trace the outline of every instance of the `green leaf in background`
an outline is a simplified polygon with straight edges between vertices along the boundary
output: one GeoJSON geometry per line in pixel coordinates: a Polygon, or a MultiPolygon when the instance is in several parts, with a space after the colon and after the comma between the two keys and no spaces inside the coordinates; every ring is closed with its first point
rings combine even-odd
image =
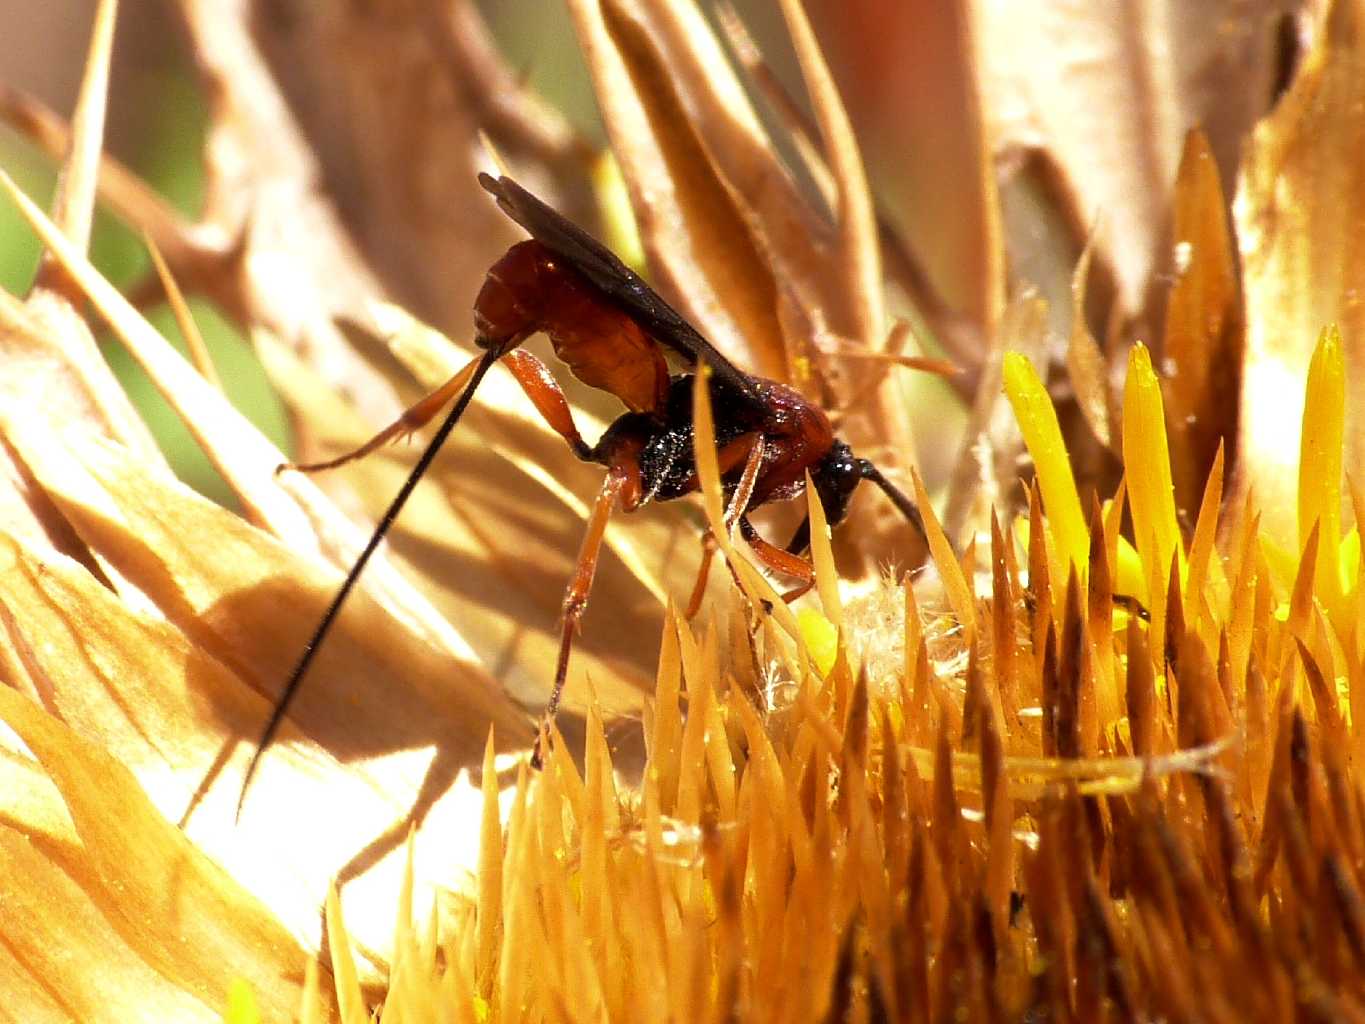
{"type": "MultiPolygon", "coordinates": [[[[136,126],[138,134],[125,158],[147,181],[185,213],[194,213],[202,199],[201,154],[206,110],[187,69],[164,68],[147,74],[137,84],[143,100],[158,112],[136,126]]],[[[247,340],[208,302],[191,298],[191,309],[231,401],[282,447],[289,434],[285,413],[247,340]]],[[[134,362],[118,344],[101,335],[105,355],[181,479],[213,499],[231,506],[233,499],[217,473],[183,425],[134,362]]],[[[136,284],[153,271],[141,238],[103,211],[96,216],[91,243],[92,262],[112,281],[124,289],[136,284]]],[[[6,204],[0,208],[0,288],[22,296],[29,286],[39,259],[39,244],[16,210],[6,204]]],[[[56,173],[45,157],[7,131],[0,131],[0,162],[27,193],[41,199],[51,196],[56,173]]],[[[171,313],[164,306],[148,311],[150,321],[185,352],[171,313]]]]}

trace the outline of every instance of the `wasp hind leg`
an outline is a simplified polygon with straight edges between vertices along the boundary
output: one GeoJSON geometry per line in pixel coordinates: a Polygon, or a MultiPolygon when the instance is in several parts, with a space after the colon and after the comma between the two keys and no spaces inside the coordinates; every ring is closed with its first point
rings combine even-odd
{"type": "Polygon", "coordinates": [[[532,754],[532,767],[542,768],[544,747],[548,740],[549,728],[557,714],[566,680],[573,639],[587,605],[607,524],[627,480],[624,474],[614,470],[606,476],[594,505],[580,550],[575,570],[566,588],[562,606],[560,645],[554,683],[532,754]]]}
{"type": "Polygon", "coordinates": [[[277,472],[289,469],[310,473],[336,468],[364,457],[391,442],[409,437],[426,425],[448,404],[462,394],[479,364],[487,358],[487,353],[473,359],[445,383],[402,413],[396,420],[358,448],[329,460],[313,463],[283,463],[277,468],[277,472]]]}

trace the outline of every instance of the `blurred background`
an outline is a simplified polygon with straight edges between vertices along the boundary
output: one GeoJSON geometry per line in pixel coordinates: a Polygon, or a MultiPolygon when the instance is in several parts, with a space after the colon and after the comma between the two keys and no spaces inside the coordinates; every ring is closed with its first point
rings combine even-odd
{"type": "MultiPolygon", "coordinates": [[[[120,7],[106,137],[107,150],[134,169],[187,215],[196,212],[201,198],[200,150],[204,139],[205,111],[179,25],[169,5],[158,0],[126,0],[120,7]]],[[[29,92],[65,116],[71,111],[79,85],[95,4],[92,0],[65,0],[52,4],[0,0],[0,22],[12,30],[0,35],[0,83],[29,92]]],[[[511,62],[587,136],[600,140],[590,86],[562,6],[537,0],[489,1],[482,5],[511,62]]],[[[205,300],[194,298],[191,305],[232,400],[288,451],[287,417],[246,341],[205,300]]],[[[182,479],[218,500],[231,503],[231,496],[181,423],[117,343],[105,345],[106,355],[144,413],[182,479]]],[[[111,281],[122,287],[139,280],[151,269],[142,241],[111,216],[100,213],[92,240],[92,260],[111,281]]],[[[38,242],[12,206],[0,203],[0,288],[21,295],[31,281],[39,256],[38,242]]],[[[0,163],[28,194],[47,202],[56,180],[50,161],[8,127],[0,125],[0,163]]],[[[148,311],[152,320],[168,337],[179,339],[172,319],[164,307],[148,311]]]]}
{"type": "MultiPolygon", "coordinates": [[[[207,116],[173,5],[160,0],[124,0],[119,9],[105,148],[136,171],[184,212],[193,215],[202,200],[200,155],[207,116]]],[[[536,0],[484,0],[478,5],[510,64],[593,145],[604,144],[590,85],[564,5],[536,0]]],[[[11,29],[0,36],[0,84],[28,92],[65,117],[74,106],[95,6],[94,0],[40,4],[25,0],[0,0],[0,22],[11,29]]],[[[288,451],[288,419],[246,340],[205,299],[191,298],[192,309],[233,402],[288,451]]],[[[233,499],[182,424],[116,342],[104,350],[182,478],[202,492],[230,505],[233,499]]],[[[152,269],[142,242],[113,217],[100,213],[92,241],[92,260],[111,281],[124,288],[142,279],[152,269]]],[[[28,288],[39,258],[38,242],[12,206],[0,203],[0,287],[19,295],[28,288]]],[[[0,124],[0,164],[28,193],[46,204],[56,183],[51,161],[6,125],[0,124]]],[[[776,4],[750,1],[735,5],[790,88],[799,81],[776,4]]],[[[172,318],[164,307],[148,309],[149,318],[169,337],[179,341],[172,318]]]]}
{"type": "MultiPolygon", "coordinates": [[[[134,169],[183,212],[194,214],[201,200],[201,156],[206,114],[178,25],[167,6],[157,0],[131,0],[120,6],[106,135],[106,149],[134,169]]],[[[0,83],[32,94],[66,117],[74,106],[96,4],[82,0],[45,4],[16,0],[0,0],[0,21],[12,30],[0,35],[0,83]]],[[[287,441],[286,417],[247,342],[207,302],[193,297],[190,304],[232,399],[278,443],[287,441]]],[[[220,501],[231,502],[228,491],[181,423],[118,344],[110,342],[103,349],[183,479],[220,501]]],[[[148,273],[151,264],[140,239],[103,211],[97,216],[91,248],[93,262],[115,284],[125,288],[148,273]]],[[[0,204],[0,287],[21,296],[30,284],[40,255],[37,240],[11,204],[0,204]]],[[[27,193],[46,205],[56,181],[51,161],[9,128],[0,125],[0,163],[27,193]]],[[[169,338],[180,340],[173,321],[165,307],[148,310],[149,317],[169,338]]]]}

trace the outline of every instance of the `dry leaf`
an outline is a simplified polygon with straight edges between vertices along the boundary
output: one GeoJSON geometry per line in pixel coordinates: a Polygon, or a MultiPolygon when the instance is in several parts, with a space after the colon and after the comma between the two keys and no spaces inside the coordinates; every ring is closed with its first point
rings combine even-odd
{"type": "MultiPolygon", "coordinates": [[[[761,255],[736,196],[766,195],[773,221],[800,235],[802,208],[792,200],[792,186],[772,159],[766,139],[695,6],[683,1],[646,9],[640,4],[576,0],[570,5],[579,42],[592,75],[601,113],[630,194],[639,230],[657,285],[714,343],[752,371],[779,379],[790,375],[790,359],[776,319],[774,274],[761,255]],[[700,137],[687,125],[692,118],[709,130],[700,137]]],[[[810,251],[808,242],[795,250],[791,258],[799,261],[810,251]]]]}
{"type": "Polygon", "coordinates": [[[457,855],[470,789],[456,774],[479,765],[487,727],[496,724],[501,746],[524,749],[531,739],[528,722],[475,668],[452,663],[398,625],[361,594],[348,606],[291,715],[284,743],[267,755],[238,830],[233,817],[244,759],[267,711],[267,695],[282,682],[336,585],[261,533],[177,484],[146,471],[117,450],[85,447],[63,477],[43,480],[93,545],[118,563],[179,628],[133,616],[80,568],[17,562],[4,589],[31,686],[135,770],[166,816],[178,820],[221,749],[234,755],[190,820],[190,835],[228,862],[301,935],[312,935],[323,891],[305,880],[365,873],[342,893],[369,948],[383,950],[390,917],[383,911],[400,865],[390,856],[407,832],[409,812],[417,815],[422,885],[452,884],[452,867],[472,864],[473,848],[457,855]],[[215,537],[209,551],[195,538],[215,537]],[[294,750],[305,734],[312,743],[294,750]],[[281,814],[293,824],[281,831],[281,814]]]}
{"type": "Polygon", "coordinates": [[[1230,447],[1236,435],[1243,352],[1243,318],[1227,212],[1217,168],[1205,137],[1196,130],[1187,139],[1174,199],[1174,224],[1176,277],[1167,306],[1163,374],[1172,451],[1172,466],[1178,507],[1194,515],[1219,444],[1230,447]]]}
{"type": "MultiPolygon", "coordinates": [[[[113,1019],[119,1006],[134,1016],[213,1020],[233,978],[248,978],[262,1006],[273,1016],[291,1013],[297,1001],[303,951],[270,913],[158,812],[129,771],[97,743],[81,737],[25,697],[0,686],[0,719],[17,733],[59,791],[75,830],[43,835],[41,821],[54,819],[51,810],[34,815],[33,798],[7,804],[0,846],[5,852],[5,901],[13,913],[7,914],[5,972],[16,984],[6,987],[6,1009],[24,1019],[43,1019],[58,1010],[87,1020],[113,1019]],[[21,909],[25,894],[44,894],[41,902],[21,909]]],[[[17,769],[9,754],[5,756],[11,778],[17,769]]],[[[16,548],[4,555],[11,564],[16,548]]]]}
{"type": "Polygon", "coordinates": [[[1098,215],[1102,222],[1096,241],[1098,262],[1114,275],[1118,319],[1136,318],[1141,336],[1153,337],[1152,312],[1159,310],[1164,290],[1153,288],[1153,277],[1168,266],[1170,192],[1186,131],[1203,124],[1225,175],[1230,172],[1245,133],[1272,101],[1279,54],[1275,45],[1283,5],[1273,0],[1220,0],[1206,4],[1082,5],[1060,2],[1030,5],[988,4],[979,23],[990,135],[997,151],[1039,150],[1057,170],[1063,194],[1059,204],[1078,238],[1098,215]]]}
{"type": "Polygon", "coordinates": [[[868,163],[869,173],[888,218],[926,269],[936,292],[951,311],[970,320],[987,339],[998,325],[1005,301],[1003,252],[994,174],[983,118],[975,35],[969,5],[931,1],[890,5],[866,2],[836,3],[827,0],[809,4],[822,46],[831,61],[868,163]]]}
{"type": "MultiPolygon", "coordinates": [[[[81,383],[82,367],[91,367],[87,360],[71,366],[59,346],[26,307],[5,294],[0,303],[0,347],[7,369],[0,386],[0,409],[30,413],[35,396],[44,415],[54,413],[57,421],[70,425],[85,423],[93,430],[106,430],[131,442],[146,431],[139,420],[137,432],[123,432],[100,412],[81,383]]],[[[0,525],[32,541],[41,540],[74,558],[90,558],[87,551],[33,483],[20,458],[9,448],[0,453],[6,485],[0,493],[0,525]]],[[[93,377],[107,376],[106,386],[117,387],[102,360],[93,369],[93,377]]]]}
{"type": "Polygon", "coordinates": [[[1069,378],[1076,393],[1076,405],[1098,441],[1107,448],[1112,445],[1111,425],[1119,419],[1113,408],[1114,403],[1103,353],[1088,326],[1085,312],[1090,264],[1093,252],[1093,235],[1077,262],[1071,281],[1071,330],[1066,359],[1069,378]]]}
{"type": "MultiPolygon", "coordinates": [[[[393,296],[432,322],[460,337],[468,331],[468,311],[494,251],[515,241],[517,233],[477,186],[476,172],[490,169],[478,134],[485,132],[505,159],[536,167],[535,184],[545,185],[544,169],[555,170],[556,199],[581,219],[591,208],[583,183],[592,152],[554,111],[538,102],[495,48],[475,4],[467,0],[447,4],[409,3],[356,8],[290,3],[274,11],[211,0],[192,4],[191,26],[201,46],[217,48],[210,36],[247,30],[269,76],[261,85],[286,97],[313,158],[326,170],[326,192],[365,262],[393,296]]],[[[278,144],[272,135],[258,134],[260,114],[245,102],[234,111],[235,123],[216,122],[220,133],[231,127],[235,146],[250,158],[278,144]]],[[[223,63],[224,84],[250,101],[239,63],[223,63]]]]}

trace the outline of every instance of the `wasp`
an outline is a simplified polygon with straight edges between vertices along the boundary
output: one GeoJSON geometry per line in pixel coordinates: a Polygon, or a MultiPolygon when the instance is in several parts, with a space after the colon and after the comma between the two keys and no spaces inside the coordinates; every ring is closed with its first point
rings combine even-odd
{"type": "MultiPolygon", "coordinates": [[[[814,569],[802,556],[809,545],[810,521],[807,515],[785,547],[763,539],[748,517],[753,508],[803,495],[808,472],[830,526],[845,518],[852,494],[862,481],[872,481],[922,535],[925,529],[917,506],[871,463],[836,437],[826,412],[789,386],[741,371],[607,247],[509,178],[480,174],[479,181],[506,214],[529,233],[491,266],[474,304],[475,342],[482,354],[359,449],[327,462],[291,467],[310,472],[342,465],[423,427],[454,402],[381,519],[304,648],[273,709],[247,771],[242,797],[339,611],[372,556],[493,365],[502,361],[548,426],[560,435],[576,457],[606,470],[562,604],[560,645],[553,685],[543,718],[547,725],[556,716],[567,674],[573,638],[586,607],[608,518],[617,509],[628,513],[650,502],[679,499],[700,489],[694,458],[693,390],[705,379],[713,411],[718,461],[732,516],[757,559],[768,569],[799,581],[788,600],[806,591],[814,582],[814,569]],[[562,390],[548,365],[519,346],[537,332],[547,335],[559,360],[584,384],[613,394],[627,408],[592,445],[581,436],[562,390]],[[682,373],[670,370],[668,355],[684,366],[682,373]]],[[[688,613],[696,613],[713,547],[707,545],[688,613]]],[[[539,741],[532,762],[539,765],[539,741]]]]}

